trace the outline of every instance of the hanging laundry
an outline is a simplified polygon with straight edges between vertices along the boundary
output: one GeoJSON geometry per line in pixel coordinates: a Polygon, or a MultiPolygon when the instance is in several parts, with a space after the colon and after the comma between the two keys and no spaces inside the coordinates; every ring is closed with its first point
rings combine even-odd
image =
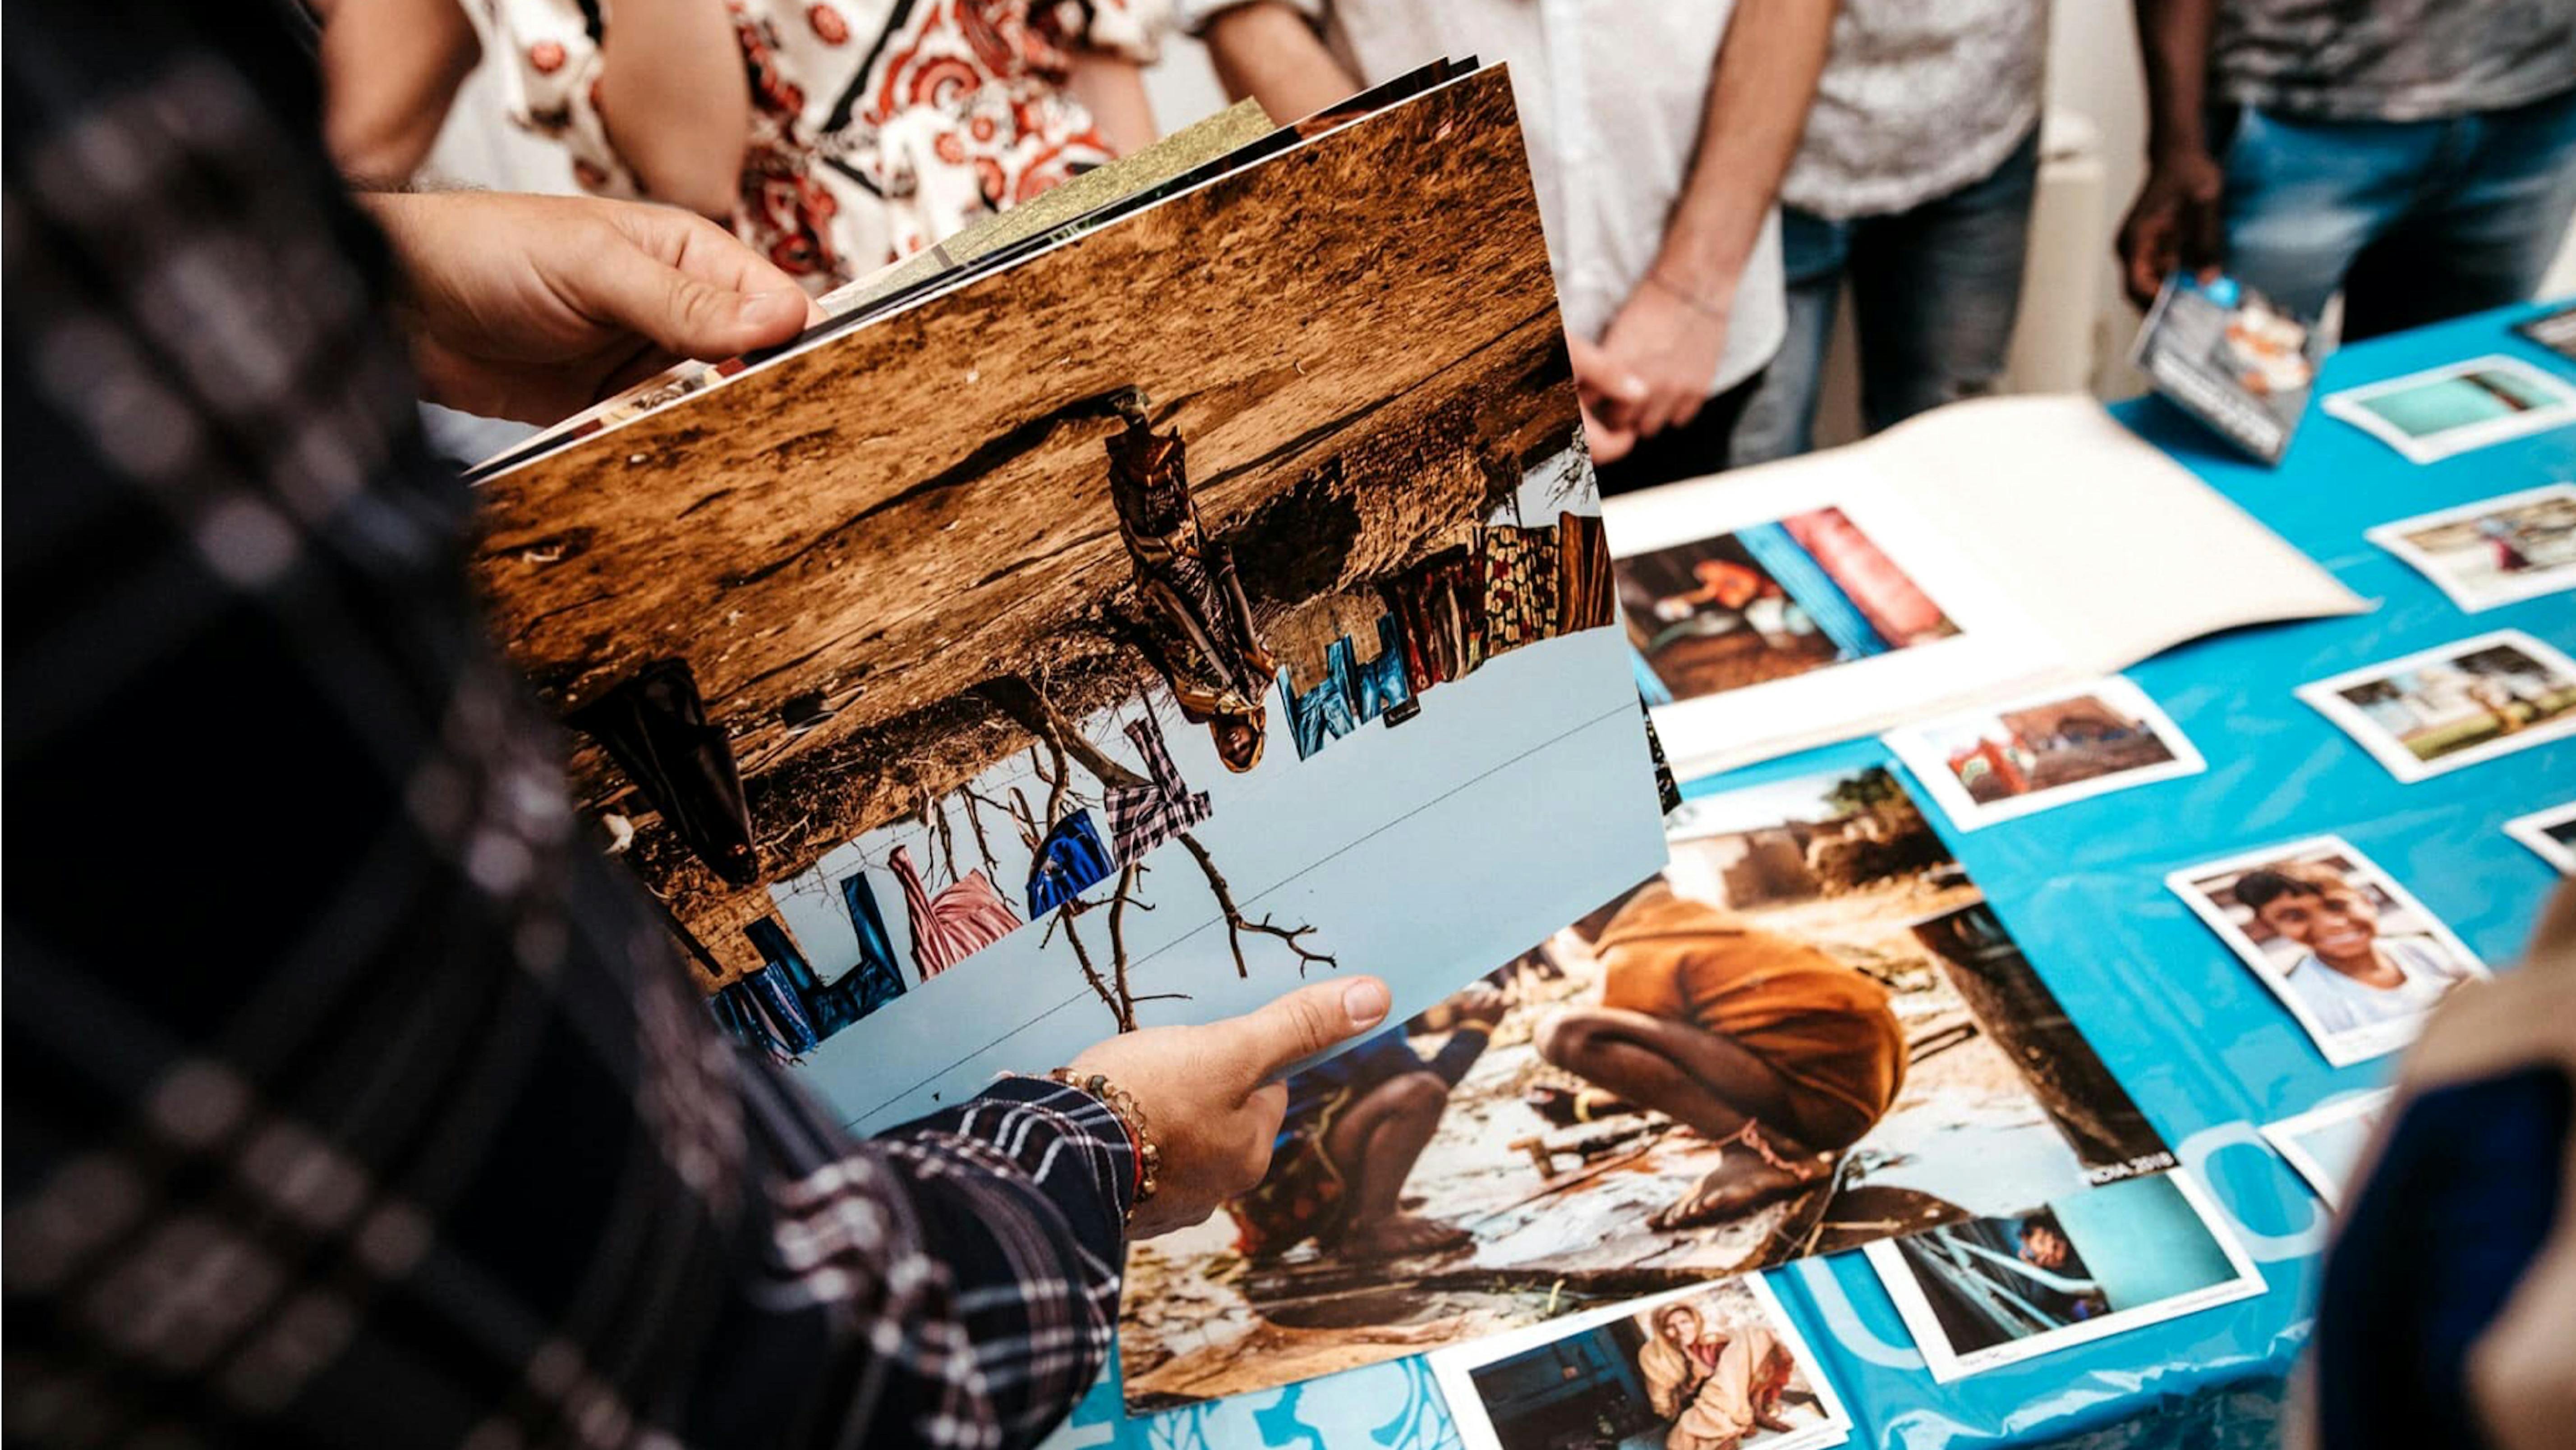
{"type": "Polygon", "coordinates": [[[1031,921],[1054,910],[1108,877],[1115,867],[1086,808],[1061,819],[1035,848],[1027,883],[1028,914],[1031,921]]]}
{"type": "Polygon", "coordinates": [[[1293,742],[1301,760],[1311,758],[1332,740],[1348,734],[1357,728],[1353,699],[1354,652],[1347,636],[1335,640],[1327,650],[1324,678],[1303,695],[1293,693],[1286,671],[1279,673],[1279,690],[1291,722],[1293,742]]]}
{"type": "Polygon", "coordinates": [[[1410,716],[1402,709],[1412,698],[1402,646],[1394,618],[1381,615],[1376,622],[1380,651],[1375,659],[1356,666],[1353,679],[1355,715],[1362,722],[1388,715],[1390,725],[1410,716]]]}
{"type": "Polygon", "coordinates": [[[822,983],[781,922],[765,916],[746,925],[744,932],[763,956],[766,971],[778,973],[798,996],[817,1043],[827,1040],[862,1016],[856,985],[848,982],[848,974],[828,986],[822,983]]]}
{"type": "Polygon", "coordinates": [[[807,1013],[803,999],[789,973],[771,964],[742,978],[751,999],[768,1020],[771,1031],[790,1054],[803,1054],[819,1045],[820,1037],[807,1013]]]}
{"type": "Polygon", "coordinates": [[[1526,528],[1493,524],[1479,535],[1478,574],[1483,589],[1480,613],[1493,653],[1499,654],[1545,638],[1553,628],[1557,579],[1555,526],[1526,528]]]}
{"type": "Polygon", "coordinates": [[[916,977],[925,982],[1022,925],[980,869],[973,870],[934,897],[928,894],[906,847],[898,845],[891,854],[888,867],[898,876],[909,918],[916,977]]]}
{"type": "Polygon", "coordinates": [[[717,1022],[738,1044],[782,1061],[791,1055],[790,1050],[770,1029],[766,1017],[753,998],[749,986],[740,980],[725,986],[707,999],[709,1010],[717,1022]]]}
{"type": "Polygon", "coordinates": [[[1459,546],[1430,557],[1388,581],[1385,590],[1405,644],[1408,674],[1414,694],[1421,695],[1436,685],[1462,677],[1481,662],[1481,643],[1468,626],[1482,599],[1469,549],[1459,546]]]}
{"type": "Polygon", "coordinates": [[[859,962],[835,985],[854,984],[859,1016],[867,1015],[906,991],[906,983],[896,962],[890,936],[884,924],[871,885],[863,872],[854,872],[840,881],[844,902],[859,945],[859,962]]]}
{"type": "Polygon", "coordinates": [[[1557,588],[1555,632],[1561,635],[1609,625],[1616,620],[1615,586],[1605,531],[1598,515],[1559,513],[1557,557],[1559,577],[1557,588]]]}
{"type": "Polygon", "coordinates": [[[753,886],[760,879],[751,823],[737,766],[725,730],[708,723],[692,670],[684,659],[656,660],[566,718],[569,726],[594,738],[647,799],[678,839],[720,878],[737,887],[753,886]]]}
{"type": "Polygon", "coordinates": [[[1149,785],[1109,787],[1104,796],[1104,805],[1118,859],[1133,864],[1174,836],[1209,819],[1212,809],[1208,792],[1190,792],[1171,757],[1154,716],[1149,712],[1143,719],[1129,722],[1124,728],[1144,762],[1149,785]]]}

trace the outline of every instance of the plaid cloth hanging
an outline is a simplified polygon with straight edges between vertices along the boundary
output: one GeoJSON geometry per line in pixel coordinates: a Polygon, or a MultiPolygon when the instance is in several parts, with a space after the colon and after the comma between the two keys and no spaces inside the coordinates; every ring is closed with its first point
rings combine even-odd
{"type": "Polygon", "coordinates": [[[1103,803],[1118,859],[1132,864],[1172,837],[1207,820],[1213,810],[1208,792],[1191,792],[1172,759],[1154,717],[1149,713],[1144,719],[1129,722],[1124,729],[1141,756],[1151,783],[1145,785],[1108,787],[1103,803]]]}

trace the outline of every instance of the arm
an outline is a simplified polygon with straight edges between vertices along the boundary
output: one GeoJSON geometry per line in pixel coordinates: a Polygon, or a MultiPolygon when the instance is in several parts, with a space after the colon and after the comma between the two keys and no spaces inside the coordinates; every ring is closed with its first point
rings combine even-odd
{"type": "Polygon", "coordinates": [[[1705,400],[1723,352],[1736,286],[1776,202],[1780,184],[1793,160],[1829,47],[1835,7],[1831,0],[1739,0],[1718,55],[1691,172],[1671,212],[1655,262],[1601,340],[1604,361],[1623,367],[1644,385],[1634,403],[1606,402],[1597,381],[1582,379],[1595,411],[1608,408],[1604,421],[1648,435],[1691,420],[1705,400]]]}
{"type": "Polygon", "coordinates": [[[1274,121],[1283,124],[1319,112],[1356,94],[1363,86],[1333,56],[1306,17],[1284,0],[1255,0],[1219,11],[1207,24],[1204,36],[1219,78],[1230,99],[1255,98],[1274,121]]]}
{"type": "Polygon", "coordinates": [[[743,53],[723,0],[619,0],[601,36],[599,109],[607,137],[650,197],[725,222],[736,210],[744,151],[749,137],[751,103],[743,53]]]}
{"type": "Polygon", "coordinates": [[[2200,270],[2220,265],[2224,251],[2220,204],[2224,188],[2223,172],[2209,151],[2205,127],[2207,59],[2217,0],[2138,0],[2138,27],[2149,95],[2149,173],[2117,240],[2124,285],[2133,303],[2150,306],[2165,277],[2180,269],[2200,270]]]}
{"type": "Polygon", "coordinates": [[[337,0],[316,7],[324,20],[318,57],[325,84],[324,137],[334,162],[357,185],[381,189],[399,188],[411,179],[433,146],[458,88],[480,59],[480,44],[458,0],[337,0]]]}
{"type": "Polygon", "coordinates": [[[1066,90],[1088,111],[1102,140],[1118,155],[1128,155],[1151,144],[1159,134],[1142,78],[1142,66],[1126,56],[1088,49],[1076,51],[1066,90]]]}

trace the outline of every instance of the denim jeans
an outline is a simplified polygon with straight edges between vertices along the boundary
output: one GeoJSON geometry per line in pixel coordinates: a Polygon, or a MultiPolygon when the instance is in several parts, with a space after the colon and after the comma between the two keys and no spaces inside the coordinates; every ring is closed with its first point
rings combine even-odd
{"type": "Polygon", "coordinates": [[[2337,289],[2345,292],[2343,339],[2352,340],[2528,299],[2536,290],[2576,210],[2576,88],[2518,108],[2443,120],[2402,123],[2309,121],[2244,107],[2220,117],[2212,139],[2226,174],[2225,219],[2228,271],[2290,311],[2315,319],[2337,289]]]}
{"type": "Polygon", "coordinates": [[[1792,208],[1783,208],[1784,266],[1787,284],[1787,336],[1734,433],[1733,463],[1745,465],[1807,452],[1810,447],[1821,370],[1842,286],[1850,281],[1860,358],[1862,421],[1872,433],[1940,404],[1992,392],[2004,369],[2017,311],[2037,169],[2037,129],[1986,178],[1902,212],[1832,221],[1792,208]]]}

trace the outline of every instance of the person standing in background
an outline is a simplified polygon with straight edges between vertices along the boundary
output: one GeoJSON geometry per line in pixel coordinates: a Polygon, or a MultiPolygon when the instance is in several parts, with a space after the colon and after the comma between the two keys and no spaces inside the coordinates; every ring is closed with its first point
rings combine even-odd
{"type": "Polygon", "coordinates": [[[1850,283],[1860,358],[1862,422],[1873,433],[1938,405],[1993,392],[2004,369],[2017,313],[2036,176],[2047,27],[2046,0],[1959,0],[1931,7],[1914,0],[1842,0],[1828,59],[1797,156],[1781,189],[1786,338],[1737,424],[1731,461],[1741,466],[1809,451],[1821,372],[1843,283],[1850,283]]]}
{"type": "Polygon", "coordinates": [[[1509,63],[1602,492],[1614,493],[1723,470],[1736,421],[1784,333],[1776,201],[1824,61],[1834,11],[1830,0],[1703,0],[1693,4],[1531,3],[1521,0],[1181,0],[1182,25],[1205,37],[1228,95],[1256,97],[1275,119],[1305,115],[1444,55],[1509,63]]]}
{"type": "Polygon", "coordinates": [[[2301,320],[2314,323],[2338,290],[2346,297],[2341,337],[2350,341],[2530,298],[2576,212],[2576,4],[2566,0],[2139,0],[2138,20],[2150,95],[2149,174],[2119,234],[2118,250],[2128,296],[2145,307],[2174,270],[2223,270],[2301,320]]]}
{"type": "Polygon", "coordinates": [[[326,133],[343,171],[372,185],[401,184],[425,158],[460,82],[480,58],[493,61],[511,121],[569,151],[574,181],[591,194],[674,204],[724,223],[774,265],[816,293],[850,282],[1155,138],[1140,67],[1154,59],[1166,0],[998,0],[910,5],[894,0],[623,0],[610,11],[590,0],[326,0],[322,50],[330,91],[326,133]]]}

